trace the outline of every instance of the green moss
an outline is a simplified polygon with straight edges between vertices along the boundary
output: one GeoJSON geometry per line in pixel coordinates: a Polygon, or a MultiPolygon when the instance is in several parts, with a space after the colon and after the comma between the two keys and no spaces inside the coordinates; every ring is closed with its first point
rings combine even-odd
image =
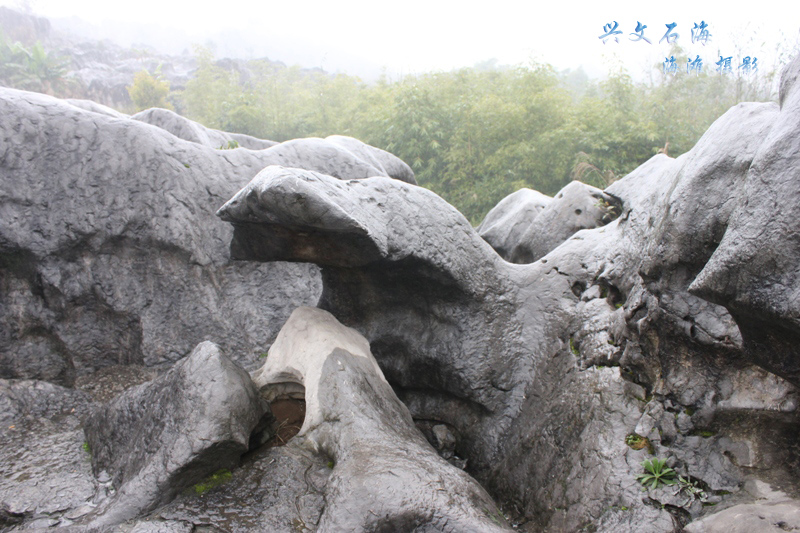
{"type": "Polygon", "coordinates": [[[641,450],[646,448],[650,454],[654,453],[653,445],[647,437],[642,436],[635,433],[631,433],[626,436],[625,441],[626,445],[635,450],[641,450]]]}
{"type": "Polygon", "coordinates": [[[232,473],[226,469],[221,469],[194,486],[193,489],[196,494],[201,495],[209,490],[219,486],[229,481],[232,477],[232,473]]]}
{"type": "Polygon", "coordinates": [[[329,469],[333,469],[335,465],[334,461],[330,460],[332,461],[328,461],[327,466],[329,469]]]}
{"type": "Polygon", "coordinates": [[[90,454],[91,454],[91,451],[90,446],[88,442],[84,442],[82,446],[84,451],[90,454]]]}
{"type": "Polygon", "coordinates": [[[693,435],[698,436],[705,438],[710,438],[715,436],[716,432],[715,431],[703,430],[698,430],[693,432],[693,435]]]}
{"type": "Polygon", "coordinates": [[[570,337],[569,341],[569,345],[571,353],[576,356],[580,356],[580,352],[575,342],[573,337],[570,337]]]}
{"type": "Polygon", "coordinates": [[[188,169],[191,168],[189,164],[185,163],[184,164],[183,163],[184,167],[188,169]]]}

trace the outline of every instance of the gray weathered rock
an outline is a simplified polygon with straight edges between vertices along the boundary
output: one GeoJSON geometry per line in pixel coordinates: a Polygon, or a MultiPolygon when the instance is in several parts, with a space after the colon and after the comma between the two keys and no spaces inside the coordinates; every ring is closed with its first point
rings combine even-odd
{"type": "Polygon", "coordinates": [[[477,232],[506,260],[521,264],[530,263],[544,256],[579,230],[599,227],[606,224],[618,216],[620,207],[615,199],[597,188],[573,180],[551,199],[527,188],[517,191],[502,201],[489,212],[477,232]]]}
{"type": "Polygon", "coordinates": [[[78,108],[108,116],[114,118],[129,118],[129,116],[111,108],[90,100],[78,99],[65,99],[64,101],[78,108]]]}
{"type": "Polygon", "coordinates": [[[520,243],[521,235],[547,205],[551,202],[552,198],[532,189],[522,188],[507,196],[488,212],[484,219],[477,228],[478,233],[485,240],[504,258],[508,260],[512,250],[520,243]]]}
{"type": "Polygon", "coordinates": [[[80,418],[88,413],[89,399],[85,393],[49,383],[26,380],[0,380],[0,530],[24,523],[26,528],[36,523],[58,524],[63,520],[70,523],[66,515],[74,516],[88,512],[100,488],[92,473],[90,457],[83,447],[85,438],[80,427],[80,418]]]}
{"type": "Polygon", "coordinates": [[[155,380],[130,389],[108,404],[97,408],[85,422],[84,428],[96,473],[108,472],[117,490],[116,495],[93,515],[91,525],[96,526],[116,524],[140,515],[170,501],[180,492],[220,469],[229,469],[237,465],[240,457],[248,448],[250,434],[263,414],[265,408],[247,372],[220,352],[219,348],[209,341],[197,346],[189,356],[175,364],[171,370],[155,380]]]}
{"type": "Polygon", "coordinates": [[[800,116],[800,60],[795,59],[783,72],[780,90],[781,110],[764,141],[759,146],[741,188],[743,192],[731,200],[731,224],[727,226],[718,248],[691,287],[692,293],[725,306],[736,319],[743,336],[748,354],[760,365],[800,386],[800,242],[797,238],[800,209],[800,160],[797,121],[800,116]]]}
{"type": "Polygon", "coordinates": [[[742,533],[761,532],[778,533],[788,531],[800,530],[800,501],[790,497],[785,493],[773,489],[765,483],[750,479],[743,488],[750,496],[755,498],[755,502],[735,505],[723,510],[712,513],[702,519],[688,525],[684,530],[688,533],[742,533]]]}
{"type": "Polygon", "coordinates": [[[290,140],[271,147],[263,152],[263,159],[267,164],[312,170],[341,179],[357,179],[378,176],[390,176],[389,171],[393,173],[392,177],[410,183],[417,184],[412,171],[399,158],[376,148],[366,145],[355,139],[337,136],[333,141],[317,138],[307,138],[290,140]]]}
{"type": "Polygon", "coordinates": [[[434,194],[383,178],[344,182],[316,173],[268,167],[218,212],[235,226],[231,254],[239,259],[312,261],[322,266],[323,294],[319,305],[366,337],[386,377],[416,419],[453,426],[460,437],[455,450],[468,460],[468,468],[505,506],[544,530],[569,531],[590,525],[605,531],[672,531],[707,511],[668,489],[651,489],[643,500],[637,476],[650,448],[629,448],[625,438],[634,433],[646,438],[656,456],[667,458],[681,474],[696,479],[717,502],[736,490],[754,467],[762,477],[797,485],[779,464],[795,460],[791,447],[797,421],[797,392],[791,384],[755,366],[745,353],[737,326],[727,309],[689,293],[689,286],[708,261],[725,232],[751,164],[779,114],[775,104],[740,104],[717,121],[691,151],[675,160],[659,154],[600,195],[610,205],[619,206],[620,217],[603,227],[579,231],[531,265],[512,265],[502,261],[459,214],[434,194]],[[752,394],[752,379],[762,394],[752,394]]]}
{"type": "Polygon", "coordinates": [[[231,232],[212,215],[222,202],[265,165],[262,151],[218,150],[183,141],[162,130],[133,120],[121,119],[83,110],[55,98],[3,88],[0,92],[0,214],[0,376],[11,378],[39,378],[70,385],[76,378],[106,366],[133,363],[151,365],[170,363],[186,355],[198,342],[210,337],[244,365],[254,366],[291,310],[299,304],[315,304],[321,287],[316,268],[299,265],[271,265],[264,267],[229,262],[227,247],[231,232]]]}
{"type": "Polygon", "coordinates": [[[335,144],[344,148],[381,171],[382,174],[409,183],[416,184],[416,180],[412,169],[404,162],[399,158],[390,153],[383,150],[366,144],[359,140],[352,137],[339,135],[333,135],[325,138],[326,141],[335,144]]]}
{"type": "Polygon", "coordinates": [[[329,460],[322,455],[311,452],[299,445],[297,439],[292,439],[285,446],[262,448],[245,457],[240,468],[232,471],[229,480],[218,486],[205,491],[188,490],[181,494],[171,503],[153,512],[147,519],[174,527],[188,523],[197,530],[226,531],[234,533],[258,531],[273,532],[315,531],[326,505],[323,495],[332,469],[328,466],[329,460]]]}
{"type": "Polygon", "coordinates": [[[208,128],[198,123],[181,116],[170,110],[159,108],[151,108],[132,115],[132,119],[156,126],[165,130],[179,138],[215,149],[228,149],[234,141],[240,147],[256,150],[264,149],[279,144],[274,141],[264,140],[242,134],[234,134],[208,128]]]}
{"type": "Polygon", "coordinates": [[[502,518],[488,494],[465,473],[441,459],[416,428],[407,408],[396,397],[373,357],[366,339],[354,330],[344,327],[328,313],[318,309],[301,307],[294,311],[278,336],[263,367],[254,373],[254,381],[270,397],[285,393],[295,387],[304,389],[307,416],[296,439],[303,439],[303,445],[332,458],[334,465],[324,493],[326,505],[318,526],[319,532],[360,531],[503,531],[502,518]]]}

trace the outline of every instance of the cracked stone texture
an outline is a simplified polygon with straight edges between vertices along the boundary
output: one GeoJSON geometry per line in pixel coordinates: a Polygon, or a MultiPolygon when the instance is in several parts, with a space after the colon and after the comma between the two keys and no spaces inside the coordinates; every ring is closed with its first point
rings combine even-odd
{"type": "Polygon", "coordinates": [[[136,517],[170,501],[175,495],[221,469],[229,469],[237,465],[242,454],[247,451],[251,433],[263,415],[265,407],[248,373],[225,355],[212,342],[203,342],[191,354],[174,365],[170,371],[154,380],[127,390],[110,403],[96,408],[83,425],[97,475],[109,474],[118,493],[93,514],[89,525],[93,527],[111,525],[136,517]]]}
{"type": "Polygon", "coordinates": [[[325,506],[323,494],[331,472],[327,458],[320,454],[315,454],[298,445],[297,440],[292,440],[284,446],[260,449],[245,457],[240,467],[232,471],[230,481],[199,494],[191,489],[181,494],[171,503],[155,511],[147,518],[151,521],[164,521],[172,525],[189,524],[197,531],[240,533],[259,531],[282,532],[315,531],[325,506]]]}
{"type": "Polygon", "coordinates": [[[26,380],[0,380],[0,529],[11,528],[23,524],[29,527],[37,521],[46,528],[52,522],[59,523],[59,517],[74,513],[97,496],[98,484],[92,473],[90,456],[84,448],[85,440],[79,419],[88,413],[90,402],[88,394],[49,383],[26,380]]]}
{"type": "MultiPolygon", "coordinates": [[[[162,129],[74,101],[67,102],[39,94],[1,88],[0,93],[0,372],[2,378],[42,379],[69,386],[80,377],[112,365],[166,366],[187,355],[197,343],[210,338],[245,367],[254,368],[293,308],[317,303],[322,286],[316,266],[283,264],[260,265],[231,262],[228,251],[231,229],[212,216],[217,208],[275,157],[299,167],[320,168],[344,178],[384,173],[333,142],[305,139],[281,148],[277,155],[267,150],[220,150],[180,139],[162,129]],[[314,151],[322,143],[342,156],[334,162],[314,151]]],[[[346,142],[382,161],[385,168],[405,165],[391,155],[346,138],[346,142]]]]}
{"type": "Polygon", "coordinates": [[[574,180],[551,198],[531,189],[521,189],[502,200],[486,216],[477,231],[503,258],[512,263],[525,264],[538,260],[578,231],[602,226],[614,219],[619,212],[618,201],[599,189],[574,180]]]}
{"type": "MultiPolygon", "coordinates": [[[[230,253],[238,259],[310,261],[322,266],[323,290],[320,306],[366,337],[385,376],[416,419],[447,424],[461,435],[454,451],[468,460],[467,468],[523,527],[548,531],[571,531],[586,527],[604,531],[673,531],[711,512],[753,499],[739,489],[750,475],[795,495],[798,483],[784,465],[798,464],[797,391],[788,372],[778,372],[749,347],[742,313],[701,297],[703,292],[690,286],[724,244],[723,236],[749,219],[734,222],[736,206],[761,194],[746,184],[756,174],[766,190],[785,182],[785,172],[765,173],[757,163],[764,147],[772,147],[767,161],[785,161],[796,156],[791,143],[770,141],[790,124],[797,110],[790,84],[800,66],[798,59],[785,71],[782,104],[738,104],[713,124],[692,150],[676,159],[659,154],[603,192],[614,201],[620,216],[603,227],[580,230],[531,265],[506,264],[452,207],[433,194],[384,177],[345,182],[307,171],[268,167],[220,210],[219,215],[235,226],[230,253]],[[665,488],[643,492],[635,478],[650,450],[702,486],[713,507],[705,507],[665,488]],[[625,443],[633,432],[648,439],[650,446],[636,451],[625,443]]],[[[788,239],[797,232],[796,217],[781,215],[778,236],[788,239]]],[[[779,260],[793,249],[790,243],[775,254],[789,279],[798,262],[779,260]]],[[[764,201],[759,220],[766,224],[780,204],[764,201]]],[[[787,301],[781,319],[789,329],[794,316],[787,301]]]]}
{"type": "Polygon", "coordinates": [[[281,330],[263,367],[254,373],[254,382],[269,396],[284,393],[289,385],[302,386],[306,402],[306,416],[302,427],[296,437],[304,447],[331,458],[333,467],[323,494],[326,506],[318,525],[319,532],[360,531],[507,531],[493,502],[484,489],[465,473],[441,458],[416,428],[408,410],[398,399],[387,382],[370,351],[368,341],[357,332],[343,326],[330,314],[320,309],[302,307],[295,310],[281,330]]]}

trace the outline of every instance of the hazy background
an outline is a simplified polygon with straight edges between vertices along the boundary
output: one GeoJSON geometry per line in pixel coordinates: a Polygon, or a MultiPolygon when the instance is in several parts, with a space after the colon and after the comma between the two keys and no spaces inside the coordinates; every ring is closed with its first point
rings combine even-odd
{"type": "Polygon", "coordinates": [[[409,0],[398,2],[355,1],[240,1],[233,4],[152,0],[119,3],[100,0],[0,0],[0,4],[50,18],[54,26],[99,39],[108,38],[123,46],[147,44],[169,54],[191,53],[191,44],[209,45],[218,57],[256,58],[260,57],[359,76],[369,82],[385,71],[392,79],[411,73],[460,68],[495,58],[499,64],[517,65],[532,60],[547,62],[559,69],[582,67],[592,77],[601,77],[611,68],[623,65],[635,79],[645,80],[670,49],[666,43],[659,43],[668,23],[677,22],[678,44],[692,56],[699,55],[707,68],[713,68],[720,55],[731,56],[737,66],[745,55],[757,56],[762,66],[774,63],[776,46],[796,40],[800,23],[800,2],[760,1],[743,10],[728,2],[635,2],[556,2],[538,3],[501,0],[479,3],[409,0]],[[706,21],[713,40],[708,46],[692,45],[690,35],[693,24],[706,21]],[[601,43],[604,24],[618,21],[621,42],[601,43]],[[653,45],[628,40],[638,21],[648,26],[644,33],[653,45]]]}

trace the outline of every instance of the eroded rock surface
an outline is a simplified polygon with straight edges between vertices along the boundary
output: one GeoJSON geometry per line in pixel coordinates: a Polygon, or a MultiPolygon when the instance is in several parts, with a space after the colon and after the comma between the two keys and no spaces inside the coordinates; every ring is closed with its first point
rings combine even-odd
{"type": "Polygon", "coordinates": [[[488,213],[477,231],[503,258],[513,263],[524,264],[533,262],[544,256],[581,229],[589,229],[603,226],[619,215],[618,201],[601,190],[574,180],[551,198],[529,189],[521,189],[504,199],[488,213]]]}
{"type": "Polygon", "coordinates": [[[507,196],[488,212],[477,229],[478,233],[504,258],[508,260],[512,251],[521,241],[521,235],[542,211],[552,200],[552,198],[532,189],[523,188],[507,196]]]}
{"type": "Polygon", "coordinates": [[[416,428],[408,410],[395,395],[372,356],[366,339],[354,330],[344,327],[331,314],[318,309],[301,307],[294,311],[271,348],[265,365],[254,374],[254,380],[270,397],[303,387],[306,400],[306,419],[296,439],[302,439],[302,445],[331,457],[332,471],[324,491],[326,507],[320,518],[318,532],[358,531],[505,531],[502,518],[488,494],[465,473],[441,459],[416,428]]]}
{"type": "Polygon", "coordinates": [[[84,427],[95,472],[109,474],[118,493],[96,512],[91,525],[95,526],[116,524],[135,517],[171,500],[175,495],[216,471],[237,466],[241,455],[248,449],[249,439],[265,408],[247,372],[223,354],[214,343],[203,342],[189,356],[175,364],[169,372],[152,381],[130,389],[108,404],[97,408],[86,421],[84,427]]]}
{"type": "MultiPolygon", "coordinates": [[[[222,150],[178,138],[167,131],[82,102],[57,100],[48,96],[2,88],[0,94],[0,304],[0,377],[49,380],[69,387],[78,378],[112,365],[168,365],[189,353],[197,343],[210,338],[246,367],[254,368],[294,306],[316,304],[321,286],[317,267],[309,265],[231,263],[227,249],[232,231],[212,215],[217,208],[277,155],[267,150],[222,150]]],[[[314,152],[317,142],[302,140],[281,160],[303,168],[320,168],[345,179],[383,173],[336,144],[326,143],[342,154],[341,166],[314,152]]],[[[353,139],[347,142],[366,153],[372,149],[353,139]]],[[[401,164],[386,153],[383,165],[401,164]]]]}
{"type": "Polygon", "coordinates": [[[259,150],[271,147],[279,143],[272,141],[259,139],[248,135],[224,132],[206,127],[198,123],[181,116],[170,110],[159,108],[151,108],[133,115],[129,118],[153,125],[165,130],[179,138],[215,149],[227,149],[240,146],[247,149],[259,150]]]}
{"type": "MultiPolygon", "coordinates": [[[[617,208],[618,218],[603,227],[580,230],[531,265],[505,264],[454,209],[431,193],[383,178],[346,182],[315,173],[270,167],[261,173],[219,211],[235,227],[231,250],[237,259],[311,261],[322,266],[323,288],[320,306],[366,337],[386,377],[417,419],[454,428],[459,436],[454,450],[469,461],[467,467],[521,521],[545,530],[672,531],[708,513],[751,498],[739,489],[752,475],[793,495],[799,484],[781,465],[796,462],[797,395],[792,373],[764,360],[748,338],[745,307],[712,292],[695,281],[706,267],[724,263],[712,258],[726,251],[724,237],[750,220],[733,221],[737,208],[759,193],[742,194],[751,178],[768,190],[784,190],[796,150],[785,135],[800,104],[794,102],[792,88],[800,63],[797,59],[784,74],[781,108],[774,104],[739,104],[718,120],[691,151],[675,160],[659,154],[608,189],[599,197],[617,208]],[[642,472],[641,460],[653,456],[665,458],[687,480],[687,486],[654,488],[644,493],[635,476],[642,472]],[[778,160],[784,162],[771,173],[763,170],[778,160]]],[[[763,275],[782,276],[790,286],[799,257],[791,244],[784,248],[759,269],[760,277],[728,274],[753,296],[770,294],[763,275]]],[[[769,308],[780,328],[793,330],[789,290],[769,308]]],[[[797,222],[788,214],[773,235],[776,240],[797,234],[797,222]]],[[[769,200],[756,218],[766,222],[779,203],[769,200]]],[[[791,351],[774,350],[772,357],[791,366],[791,351]]],[[[774,341],[765,328],[763,347],[782,345],[774,341]]],[[[764,245],[780,246],[768,238],[764,245]]]]}

